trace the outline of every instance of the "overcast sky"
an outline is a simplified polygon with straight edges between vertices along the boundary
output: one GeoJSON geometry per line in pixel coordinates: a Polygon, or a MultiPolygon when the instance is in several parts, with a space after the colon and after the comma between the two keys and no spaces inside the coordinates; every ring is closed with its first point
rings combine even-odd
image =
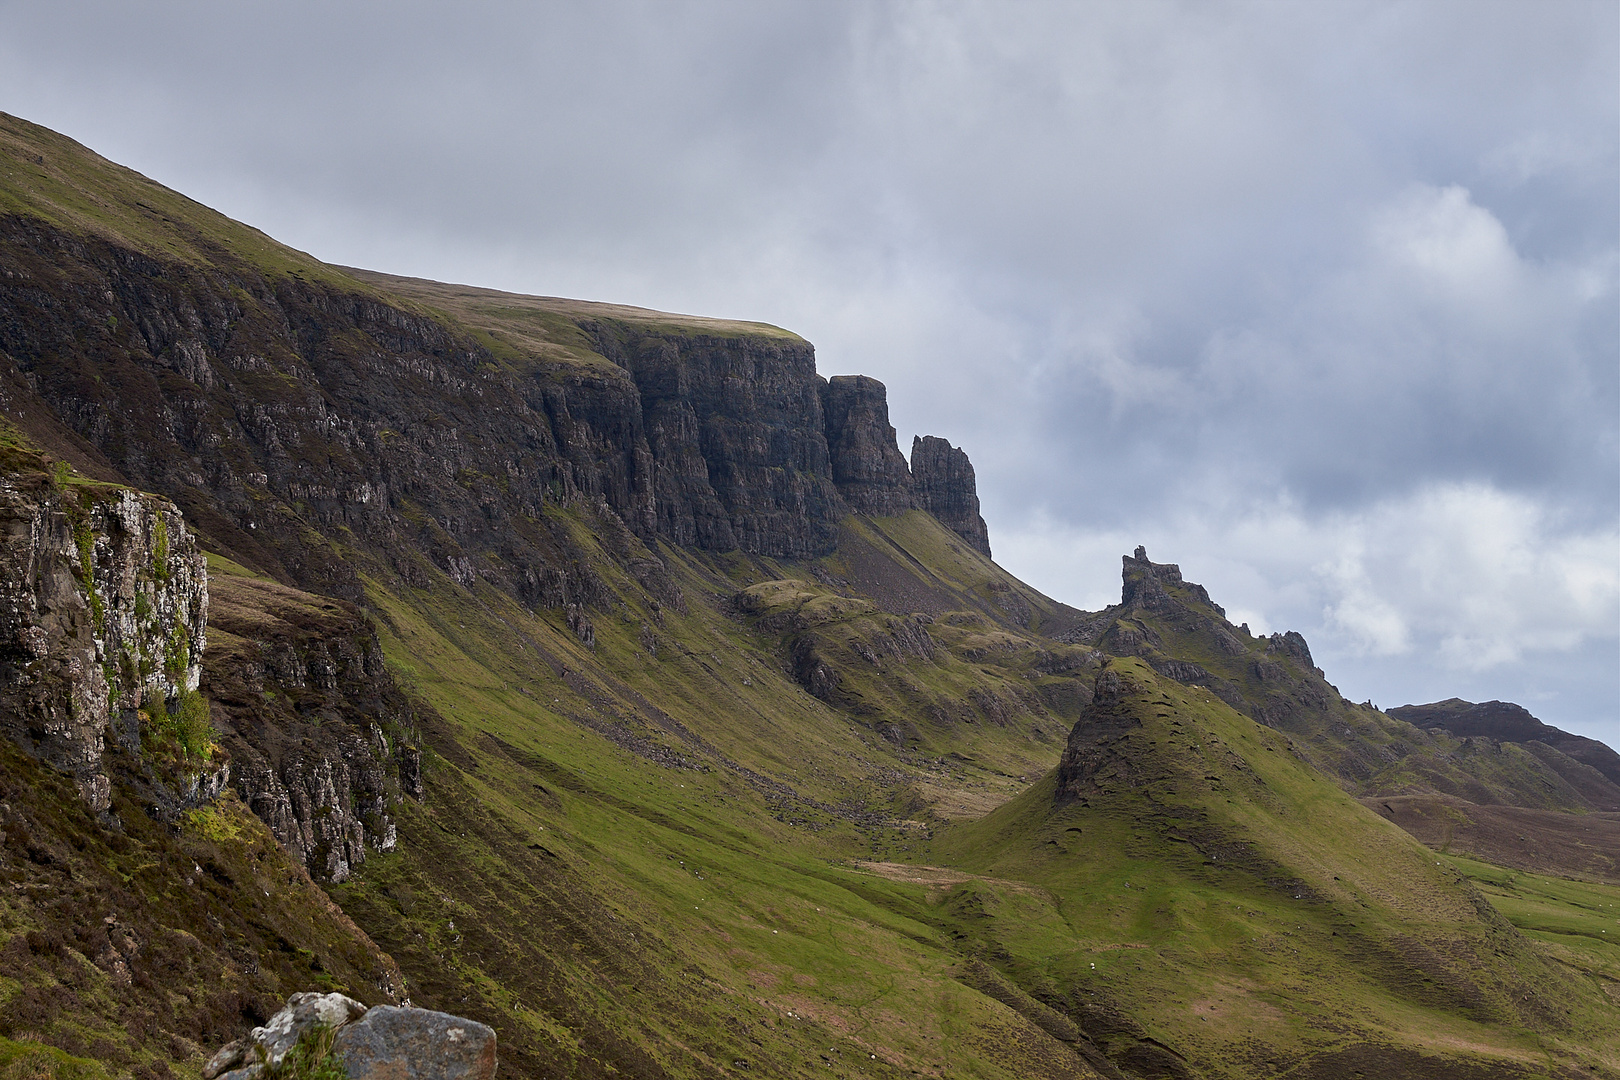
{"type": "Polygon", "coordinates": [[[1451,697],[1516,700],[1549,722],[1620,745],[1620,5],[1594,2],[954,3],[405,3],[42,3],[0,0],[0,109],[44,124],[323,259],[404,274],[777,323],[816,342],[822,374],[866,373],[885,381],[903,447],[915,432],[943,435],[971,453],[998,562],[1058,599],[1093,609],[1118,599],[1120,555],[1142,542],[1259,631],[1299,629],[1344,695],[1386,706],[1451,697]]]}

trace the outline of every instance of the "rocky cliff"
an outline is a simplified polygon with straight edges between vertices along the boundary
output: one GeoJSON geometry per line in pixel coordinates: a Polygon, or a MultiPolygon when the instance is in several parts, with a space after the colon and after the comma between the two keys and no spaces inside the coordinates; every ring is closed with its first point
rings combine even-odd
{"type": "Polygon", "coordinates": [[[898,448],[895,431],[889,422],[885,385],[867,376],[832,376],[826,387],[827,440],[831,457],[832,478],[851,507],[858,512],[879,515],[896,514],[916,506],[909,467],[898,448]]]}
{"type": "Polygon", "coordinates": [[[633,401],[652,471],[648,519],[642,529],[681,545],[720,551],[740,549],[784,558],[824,554],[836,544],[836,522],[849,511],[832,481],[821,397],[823,381],[816,375],[813,348],[799,340],[648,333],[625,323],[594,320],[586,324],[602,354],[622,366],[634,381],[633,401]]]}
{"type": "MultiPolygon", "coordinates": [[[[148,489],[170,492],[212,548],[304,588],[357,600],[362,592],[345,546],[366,549],[403,579],[414,580],[413,550],[459,579],[484,578],[535,606],[546,602],[544,577],[569,568],[532,525],[548,506],[600,501],[640,538],[715,551],[743,550],[776,557],[823,556],[836,546],[837,524],[851,509],[888,514],[916,506],[909,469],[895,442],[881,382],[858,377],[819,378],[810,345],[785,333],[693,334],[634,319],[573,317],[557,337],[516,350],[349,279],[273,276],[223,254],[207,271],[59,229],[35,218],[4,217],[0,233],[0,402],[35,439],[148,489]],[[310,527],[328,539],[310,544],[310,527]]],[[[931,479],[931,501],[972,531],[964,499],[931,479]]],[[[959,490],[965,458],[951,466],[959,490]]]]}
{"type": "Polygon", "coordinates": [[[965,451],[936,436],[914,436],[910,465],[913,491],[919,507],[929,512],[987,558],[991,556],[987,527],[980,513],[974,469],[965,451]]]}
{"type": "Polygon", "coordinates": [[[182,697],[197,688],[206,632],[208,594],[202,557],[180,514],[168,500],[121,487],[85,482],[62,466],[53,474],[44,471],[44,459],[13,449],[10,469],[0,476],[0,729],[30,754],[72,775],[86,801],[98,812],[110,807],[111,788],[102,759],[110,736],[137,750],[145,734],[166,729],[185,703],[182,697]]]}
{"type": "Polygon", "coordinates": [[[213,575],[210,649],[204,659],[203,686],[212,699],[221,742],[232,754],[234,788],[289,853],[317,879],[342,883],[366,860],[368,853],[393,851],[398,840],[394,811],[403,798],[423,798],[419,748],[411,741],[420,708],[398,689],[387,670],[372,623],[352,605],[237,573],[224,572],[213,575]]]}

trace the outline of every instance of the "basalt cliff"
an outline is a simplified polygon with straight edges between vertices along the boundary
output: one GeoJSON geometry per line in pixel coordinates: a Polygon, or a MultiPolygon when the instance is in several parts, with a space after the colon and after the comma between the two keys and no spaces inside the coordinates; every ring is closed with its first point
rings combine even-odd
{"type": "Polygon", "coordinates": [[[1172,564],[1125,556],[1120,604],[1086,613],[1044,596],[995,565],[967,452],[929,434],[902,453],[880,381],[820,374],[811,344],[775,327],[438,283],[322,264],[21,119],[0,118],[0,855],[0,1071],[145,1080],[235,1067],[289,994],[341,995],[383,1022],[409,1004],[469,1018],[499,1035],[502,1076],[1235,1077],[1618,1077],[1620,957],[1602,915],[1620,899],[1620,793],[1601,750],[1452,703],[1389,713],[1341,697],[1298,634],[1252,635],[1172,564]]]}

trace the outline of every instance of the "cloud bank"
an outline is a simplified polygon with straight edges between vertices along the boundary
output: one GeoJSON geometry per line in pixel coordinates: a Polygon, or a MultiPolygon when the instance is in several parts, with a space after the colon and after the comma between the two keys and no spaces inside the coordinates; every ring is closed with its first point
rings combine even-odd
{"type": "Polygon", "coordinates": [[[943,434],[972,453],[1000,561],[1057,598],[1092,607],[1117,598],[1119,554],[1143,542],[1257,627],[1300,629],[1345,694],[1389,705],[1448,696],[1519,700],[1551,723],[1620,742],[1620,102],[1620,8],[1605,2],[1037,3],[939,2],[557,3],[30,4],[0,0],[0,107],[48,125],[325,259],[402,273],[776,322],[815,340],[823,373],[866,372],[886,381],[903,444],[912,432],[943,434]]]}

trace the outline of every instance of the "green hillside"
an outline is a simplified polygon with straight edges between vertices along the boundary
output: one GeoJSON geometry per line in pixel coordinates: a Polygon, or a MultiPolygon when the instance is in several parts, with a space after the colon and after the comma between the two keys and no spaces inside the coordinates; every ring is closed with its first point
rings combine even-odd
{"type": "MultiPolygon", "coordinates": [[[[7,554],[68,591],[97,536],[40,548],[60,486],[125,485],[171,498],[208,552],[211,609],[200,675],[229,788],[216,799],[184,753],[108,739],[114,809],[99,818],[72,797],[72,783],[3,743],[0,1076],[196,1077],[211,1051],[292,990],[336,989],[469,1015],[498,1030],[502,1077],[1486,1078],[1620,1076],[1620,974],[1602,922],[1619,901],[1596,824],[1520,870],[1455,857],[1501,850],[1499,822],[1602,821],[1603,778],[1536,750],[1422,730],[1338,695],[1298,634],[1252,637],[1174,566],[1127,557],[1120,605],[1088,614],[1017,582],[916,498],[877,384],[822,379],[809,343],[775,327],[453,286],[325,266],[32,124],[0,116],[0,378],[7,554]],[[1547,817],[1473,814],[1468,847],[1436,854],[1388,819],[1489,803],[1547,817]],[[146,948],[127,954],[96,923],[132,926],[146,948]]],[[[0,643],[0,687],[92,683],[16,617],[0,643]]]]}

